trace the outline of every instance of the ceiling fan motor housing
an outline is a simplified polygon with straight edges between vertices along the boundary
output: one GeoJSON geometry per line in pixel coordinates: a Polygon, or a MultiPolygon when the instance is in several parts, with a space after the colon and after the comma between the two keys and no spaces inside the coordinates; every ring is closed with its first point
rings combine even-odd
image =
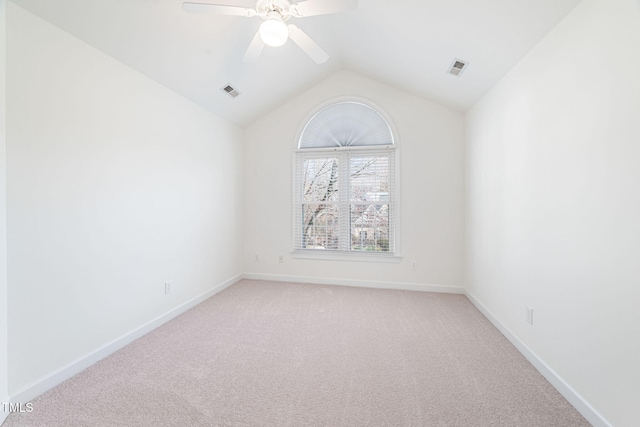
{"type": "Polygon", "coordinates": [[[286,21],[292,16],[291,5],[288,0],[258,0],[256,4],[256,10],[259,16],[266,20],[267,19],[274,19],[274,13],[277,13],[282,21],[286,21]]]}

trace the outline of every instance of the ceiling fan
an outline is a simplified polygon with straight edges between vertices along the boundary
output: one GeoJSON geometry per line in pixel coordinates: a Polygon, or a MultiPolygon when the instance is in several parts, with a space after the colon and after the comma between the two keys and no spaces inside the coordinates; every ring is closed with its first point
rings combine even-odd
{"type": "Polygon", "coordinates": [[[224,4],[211,2],[204,0],[183,2],[182,9],[190,13],[214,13],[218,14],[251,17],[258,16],[264,20],[244,55],[245,63],[257,60],[265,45],[277,47],[283,45],[289,38],[318,64],[324,63],[330,57],[327,53],[295,24],[285,24],[291,17],[298,18],[328,14],[351,10],[357,8],[357,0],[305,0],[294,4],[288,0],[257,0],[254,9],[241,6],[232,0],[224,4]]]}

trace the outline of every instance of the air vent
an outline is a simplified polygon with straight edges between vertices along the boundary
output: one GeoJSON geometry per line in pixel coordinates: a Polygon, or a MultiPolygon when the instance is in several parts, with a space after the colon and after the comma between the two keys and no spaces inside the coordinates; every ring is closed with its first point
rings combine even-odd
{"type": "Polygon", "coordinates": [[[468,62],[455,58],[454,59],[450,67],[448,72],[452,75],[458,77],[462,74],[467,67],[468,66],[468,62]]]}
{"type": "Polygon", "coordinates": [[[240,95],[240,93],[233,87],[229,84],[224,87],[220,89],[231,97],[234,98],[240,95]]]}

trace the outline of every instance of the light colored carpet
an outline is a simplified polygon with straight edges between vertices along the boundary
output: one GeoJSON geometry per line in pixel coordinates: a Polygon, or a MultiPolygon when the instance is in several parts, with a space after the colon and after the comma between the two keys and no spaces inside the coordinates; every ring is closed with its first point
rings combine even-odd
{"type": "Polygon", "coordinates": [[[34,400],[32,414],[10,414],[5,427],[56,426],[430,426],[589,426],[576,410],[533,368],[519,352],[483,317],[464,296],[401,291],[243,280],[34,400]]]}

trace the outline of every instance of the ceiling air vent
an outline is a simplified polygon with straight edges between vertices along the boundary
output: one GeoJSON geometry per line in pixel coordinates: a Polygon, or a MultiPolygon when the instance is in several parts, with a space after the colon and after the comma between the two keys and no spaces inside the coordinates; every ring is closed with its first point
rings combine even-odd
{"type": "Polygon", "coordinates": [[[241,94],[234,88],[229,84],[221,88],[221,90],[233,98],[234,98],[241,94]]]}
{"type": "Polygon", "coordinates": [[[459,77],[467,67],[468,66],[468,62],[455,58],[454,59],[450,67],[448,72],[452,75],[459,77]]]}

